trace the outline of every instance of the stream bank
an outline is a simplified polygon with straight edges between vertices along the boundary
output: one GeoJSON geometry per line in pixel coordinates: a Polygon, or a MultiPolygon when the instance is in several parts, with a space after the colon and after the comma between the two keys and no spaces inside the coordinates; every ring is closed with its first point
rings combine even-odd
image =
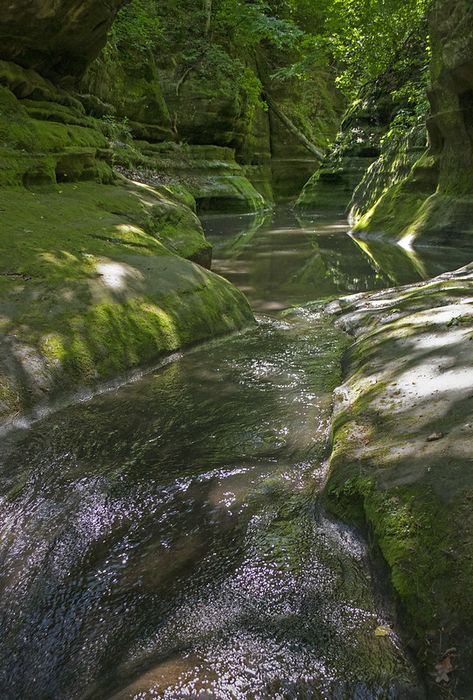
{"type": "Polygon", "coordinates": [[[430,686],[429,697],[470,697],[472,692],[473,638],[473,523],[471,502],[473,497],[473,369],[472,356],[473,328],[473,270],[471,264],[455,272],[448,273],[422,283],[384,291],[342,298],[325,309],[337,319],[337,324],[355,338],[345,357],[345,383],[337,390],[333,422],[333,447],[324,501],[329,511],[343,520],[367,526],[388,565],[391,584],[398,597],[411,640],[430,686]]]}
{"type": "Polygon", "coordinates": [[[399,635],[396,615],[370,567],[366,544],[356,531],[331,518],[321,506],[320,495],[327,469],[332,392],[341,381],[339,360],[347,338],[318,308],[278,312],[293,300],[307,301],[314,293],[312,275],[301,276],[310,249],[320,272],[319,287],[340,293],[386,284],[370,257],[349,238],[338,217],[302,227],[285,212],[275,212],[273,222],[247,216],[248,231],[240,231],[241,217],[229,220],[225,243],[210,232],[218,265],[240,277],[242,287],[251,277],[254,304],[267,310],[248,330],[199,347],[137,382],[65,408],[32,425],[19,427],[4,437],[0,457],[0,616],[5,633],[0,641],[1,698],[111,699],[164,698],[325,698],[424,698],[423,686],[399,635]]]}

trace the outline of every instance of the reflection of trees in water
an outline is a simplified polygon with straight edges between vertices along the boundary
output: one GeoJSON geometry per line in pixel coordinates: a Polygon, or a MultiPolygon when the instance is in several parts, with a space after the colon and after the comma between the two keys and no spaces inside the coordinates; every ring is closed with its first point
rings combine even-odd
{"type": "Polygon", "coordinates": [[[315,236],[311,244],[311,254],[297,273],[298,283],[315,284],[319,296],[325,296],[337,293],[357,292],[375,288],[380,288],[386,286],[386,279],[381,268],[373,265],[370,258],[360,254],[350,237],[346,233],[332,234],[325,233],[323,227],[319,233],[315,232],[315,236]]]}
{"type": "Polygon", "coordinates": [[[264,210],[253,214],[227,217],[210,217],[204,219],[204,223],[211,224],[213,229],[219,229],[219,238],[214,244],[215,251],[218,255],[231,259],[238,257],[240,251],[250,243],[255,235],[263,225],[271,221],[272,215],[272,211],[264,210]],[[230,234],[224,238],[222,231],[228,232],[230,228],[230,234]]]}
{"type": "MultiPolygon", "coordinates": [[[[432,271],[426,269],[426,261],[416,251],[402,247],[398,244],[375,240],[361,240],[349,235],[327,235],[323,233],[331,223],[321,221],[317,255],[323,259],[327,279],[333,282],[334,291],[361,291],[365,289],[381,288],[388,284],[399,285],[427,278],[432,271]]],[[[312,258],[306,265],[302,274],[307,277],[313,270],[315,274],[320,268],[320,262],[312,258]]],[[[298,216],[298,221],[301,227],[312,228],[317,232],[317,220],[298,216]]]]}
{"type": "Polygon", "coordinates": [[[215,269],[235,283],[248,295],[256,310],[268,311],[332,296],[366,291],[415,282],[444,271],[446,255],[451,262],[451,269],[467,262],[470,258],[464,250],[444,249],[441,253],[433,249],[409,250],[395,243],[377,240],[359,240],[349,235],[348,225],[339,213],[315,217],[302,217],[287,209],[277,209],[271,212],[262,212],[253,215],[211,216],[206,218],[205,223],[214,246],[215,269]]]}
{"type": "Polygon", "coordinates": [[[397,244],[392,244],[380,241],[372,240],[364,240],[353,238],[352,239],[372,265],[374,269],[383,274],[387,281],[395,285],[405,284],[422,279],[427,279],[429,275],[427,271],[425,263],[416,251],[405,248],[397,244]]]}

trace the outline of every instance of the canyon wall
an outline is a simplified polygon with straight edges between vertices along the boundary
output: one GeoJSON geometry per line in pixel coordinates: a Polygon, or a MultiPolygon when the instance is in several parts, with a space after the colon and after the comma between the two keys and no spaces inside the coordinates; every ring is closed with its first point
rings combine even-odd
{"type": "MultiPolygon", "coordinates": [[[[82,92],[79,80],[107,41],[107,33],[121,2],[91,0],[39,0],[32,2],[11,1],[0,16],[0,259],[0,424],[26,412],[34,414],[53,399],[62,400],[87,387],[90,392],[106,382],[122,379],[181,347],[252,323],[253,317],[245,297],[227,282],[208,270],[212,252],[196,215],[193,193],[164,182],[148,183],[127,177],[118,164],[120,148],[153,160],[152,149],[147,156],[130,137],[124,144],[99,97],[82,92]]],[[[233,189],[246,188],[239,198],[260,207],[263,200],[233,163],[233,189]]],[[[221,174],[228,162],[213,152],[212,162],[221,174]]]]}
{"type": "Polygon", "coordinates": [[[355,231],[373,233],[398,239],[421,240],[443,244],[459,241],[470,242],[473,231],[473,8],[467,0],[434,0],[429,19],[432,52],[430,89],[428,93],[431,109],[427,122],[428,148],[422,148],[422,139],[418,139],[416,147],[421,153],[412,150],[412,135],[407,134],[390,153],[384,152],[379,160],[367,174],[365,181],[355,193],[351,204],[356,222],[355,231]],[[369,187],[373,193],[373,185],[380,177],[385,181],[378,198],[367,198],[364,194],[369,187]],[[399,158],[405,162],[404,169],[393,168],[393,162],[399,158]]]}

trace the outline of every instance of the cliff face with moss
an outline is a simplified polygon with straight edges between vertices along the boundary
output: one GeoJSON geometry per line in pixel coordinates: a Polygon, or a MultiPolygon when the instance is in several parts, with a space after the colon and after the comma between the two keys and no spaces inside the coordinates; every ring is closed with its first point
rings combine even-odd
{"type": "Polygon", "coordinates": [[[118,10],[126,0],[109,0],[105,3],[94,0],[13,0],[2,5],[0,58],[13,61],[24,67],[33,68],[46,76],[74,76],[82,74],[90,61],[95,58],[106,42],[107,33],[110,28],[118,10]]]}
{"type": "MultiPolygon", "coordinates": [[[[78,79],[106,42],[109,27],[121,2],[12,2],[0,19],[0,35],[15,35],[15,39],[2,43],[0,67],[0,340],[0,421],[36,409],[53,397],[61,398],[85,386],[95,386],[151,364],[178,347],[239,328],[253,320],[246,299],[228,283],[208,270],[212,253],[195,212],[195,200],[188,190],[157,182],[151,185],[126,178],[116,167],[117,140],[108,121],[98,117],[91,107],[100,105],[100,99],[81,93],[78,79]]],[[[225,159],[213,153],[207,157],[221,170],[230,167],[225,159]]],[[[234,176],[244,190],[247,182],[238,171],[234,176]]],[[[127,144],[131,153],[142,153],[131,141],[127,144]]],[[[145,157],[153,159],[152,146],[145,157]]]]}
{"type": "MultiPolygon", "coordinates": [[[[214,2],[212,14],[207,18],[200,2],[164,0],[158,5],[144,1],[126,7],[119,15],[109,42],[97,61],[90,66],[81,84],[81,91],[101,99],[95,108],[108,111],[108,117],[120,123],[125,119],[133,139],[155,144],[172,141],[183,145],[181,171],[185,170],[187,155],[196,162],[203,151],[193,147],[212,146],[229,149],[224,160],[233,160],[233,167],[254,186],[267,202],[277,199],[294,199],[320,161],[299,137],[300,133],[321,152],[327,149],[335,135],[344,102],[335,88],[333,72],[327,67],[318,69],[308,80],[283,74],[295,59],[294,50],[285,46],[286,38],[280,37],[281,46],[253,36],[251,26],[269,20],[258,7],[243,3],[233,8],[234,17],[223,2],[214,2]]],[[[137,154],[121,153],[117,157],[126,165],[126,158],[137,169],[150,171],[150,163],[137,154]]],[[[181,178],[161,161],[154,171],[180,182],[181,178]]],[[[255,208],[251,194],[248,188],[249,208],[255,208]]],[[[214,174],[210,169],[204,179],[211,180],[214,174]]],[[[180,151],[175,149],[173,159],[177,163],[180,151]]],[[[230,196],[225,196],[223,204],[228,207],[230,196]]],[[[208,203],[208,196],[203,193],[204,204],[208,203]]],[[[218,197],[211,205],[219,205],[218,197]]]]}
{"type": "Polygon", "coordinates": [[[473,230],[472,218],[473,204],[473,131],[472,125],[473,93],[473,7],[465,0],[436,0],[430,13],[429,22],[432,48],[430,100],[431,113],[427,121],[429,146],[416,153],[411,150],[412,138],[408,136],[400,140],[396,147],[382,153],[381,160],[375,164],[354,196],[352,204],[357,221],[356,230],[378,233],[399,239],[407,237],[412,240],[422,238],[441,243],[457,240],[469,240],[473,230]],[[371,184],[376,181],[376,170],[384,179],[384,188],[377,198],[373,197],[371,184]],[[400,171],[395,164],[398,159],[405,161],[411,166],[400,171]],[[371,189],[371,196],[366,197],[366,192],[371,189]]]}

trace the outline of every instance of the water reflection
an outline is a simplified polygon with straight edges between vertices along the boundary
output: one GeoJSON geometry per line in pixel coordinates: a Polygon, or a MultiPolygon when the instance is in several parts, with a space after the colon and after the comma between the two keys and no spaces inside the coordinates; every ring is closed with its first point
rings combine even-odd
{"type": "Polygon", "coordinates": [[[471,261],[472,249],[427,247],[413,251],[379,240],[358,240],[348,235],[349,227],[342,214],[333,213],[301,218],[289,209],[278,209],[269,214],[253,216],[207,216],[202,219],[208,237],[214,247],[213,269],[229,279],[245,292],[256,310],[270,312],[322,298],[410,283],[458,268],[471,261]]]}

